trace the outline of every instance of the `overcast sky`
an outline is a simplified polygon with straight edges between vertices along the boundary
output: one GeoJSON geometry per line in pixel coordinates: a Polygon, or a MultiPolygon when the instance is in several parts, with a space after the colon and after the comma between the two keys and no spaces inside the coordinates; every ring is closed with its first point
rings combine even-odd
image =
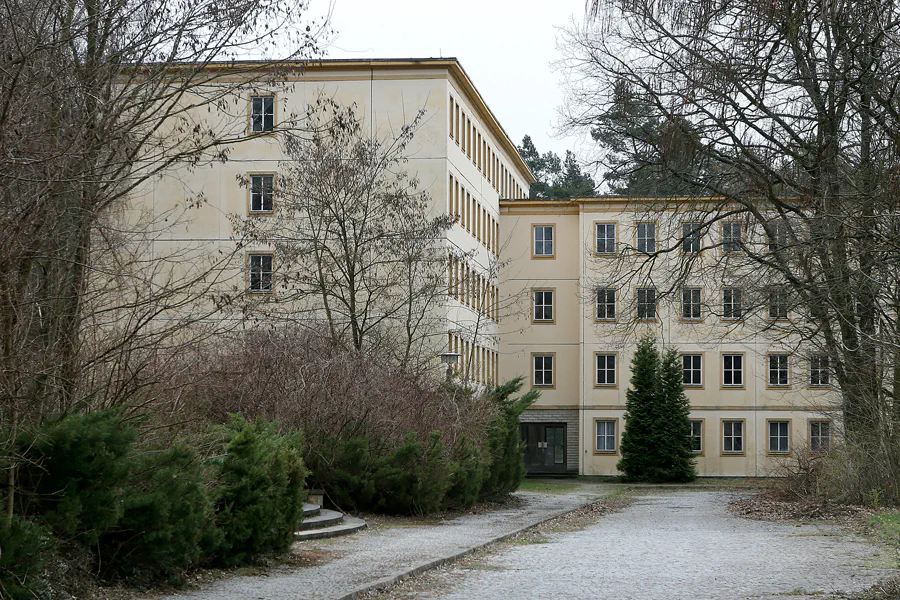
{"type": "MultiPolygon", "coordinates": [[[[332,24],[337,34],[328,52],[328,58],[366,58],[457,57],[483,97],[513,141],[518,145],[526,134],[531,135],[539,151],[553,150],[562,156],[567,149],[576,149],[579,140],[554,137],[558,106],[562,103],[561,74],[553,72],[551,65],[559,56],[556,46],[557,28],[567,26],[573,18],[582,19],[585,0],[333,0],[332,24]]],[[[324,11],[326,0],[312,0],[310,9],[324,11]]]]}

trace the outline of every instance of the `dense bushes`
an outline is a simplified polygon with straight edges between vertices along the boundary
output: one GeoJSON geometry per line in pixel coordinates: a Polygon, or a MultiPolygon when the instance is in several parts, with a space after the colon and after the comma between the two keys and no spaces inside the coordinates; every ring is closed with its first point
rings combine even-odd
{"type": "Polygon", "coordinates": [[[231,565],[247,562],[261,554],[286,550],[302,517],[305,478],[299,434],[280,435],[272,424],[260,421],[248,423],[239,417],[205,435],[213,456],[205,459],[195,448],[183,442],[138,443],[138,428],[114,409],[83,415],[70,415],[30,435],[19,436],[19,453],[22,457],[15,518],[0,528],[0,583],[9,597],[30,597],[42,589],[38,575],[45,558],[57,550],[90,554],[95,564],[91,568],[105,575],[147,578],[176,575],[182,570],[204,562],[231,565]]]}

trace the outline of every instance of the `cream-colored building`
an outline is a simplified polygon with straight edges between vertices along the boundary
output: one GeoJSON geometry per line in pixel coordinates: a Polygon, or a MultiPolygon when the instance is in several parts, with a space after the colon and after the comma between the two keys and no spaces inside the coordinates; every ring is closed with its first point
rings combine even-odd
{"type": "Polygon", "coordinates": [[[501,201],[501,231],[506,241],[500,260],[505,261],[500,293],[505,305],[500,334],[500,380],[525,375],[531,388],[541,390],[541,398],[521,419],[526,448],[526,467],[532,472],[616,475],[630,367],[636,339],[646,334],[680,351],[690,409],[698,476],[767,476],[796,454],[828,448],[835,428],[829,410],[837,404],[825,358],[798,340],[791,325],[798,318],[776,287],[764,298],[750,296],[750,290],[764,289],[750,262],[742,259],[738,243],[766,244],[751,223],[725,221],[698,233],[693,227],[691,210],[675,203],[611,198],[565,201],[501,201]]]}
{"type": "MultiPolygon", "coordinates": [[[[434,352],[456,351],[462,355],[461,371],[476,383],[497,379],[498,351],[496,263],[500,245],[499,200],[526,198],[528,186],[534,179],[502,127],[456,59],[326,60],[289,65],[279,64],[271,77],[260,77],[253,64],[217,65],[221,75],[209,85],[235,85],[236,93],[214,104],[201,103],[195,114],[186,114],[186,127],[207,125],[217,130],[232,130],[232,138],[247,138],[230,145],[227,160],[210,160],[179,171],[170,170],[134,194],[136,207],[150,215],[149,220],[158,224],[150,244],[153,257],[200,257],[231,252],[235,247],[235,220],[265,219],[279,211],[277,180],[286,158],[279,131],[281,124],[300,115],[319,98],[328,98],[344,106],[354,105],[370,135],[383,139],[393,135],[421,109],[425,115],[407,151],[406,170],[430,196],[432,214],[449,213],[459,218],[446,237],[447,253],[453,256],[449,272],[451,292],[443,309],[446,325],[436,338],[434,352]],[[257,78],[250,86],[241,81],[249,76],[257,78]]],[[[279,258],[270,248],[249,245],[218,277],[220,288],[261,297],[279,295],[279,258]]],[[[235,318],[247,319],[247,314],[236,314],[235,318]]],[[[179,264],[196,263],[192,258],[179,264]]]]}

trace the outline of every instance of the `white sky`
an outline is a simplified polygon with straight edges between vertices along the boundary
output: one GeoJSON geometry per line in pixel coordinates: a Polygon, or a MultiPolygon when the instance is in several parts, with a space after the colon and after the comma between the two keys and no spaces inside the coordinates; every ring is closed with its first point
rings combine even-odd
{"type": "MultiPolygon", "coordinates": [[[[327,54],[327,58],[396,58],[457,57],[483,97],[515,144],[520,144],[525,133],[531,136],[540,152],[552,150],[563,156],[566,149],[577,150],[578,140],[555,138],[557,108],[562,104],[561,74],[552,72],[551,63],[560,56],[556,46],[557,28],[567,26],[572,18],[583,19],[585,0],[333,0],[332,25],[338,32],[327,54]]],[[[313,13],[327,10],[326,0],[312,0],[310,8],[313,13]]]]}

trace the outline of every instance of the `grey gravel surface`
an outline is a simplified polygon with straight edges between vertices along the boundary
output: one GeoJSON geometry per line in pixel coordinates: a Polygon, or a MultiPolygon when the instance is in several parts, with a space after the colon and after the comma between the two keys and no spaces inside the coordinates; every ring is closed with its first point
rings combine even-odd
{"type": "Polygon", "coordinates": [[[324,564],[310,568],[274,570],[265,576],[242,576],[216,582],[203,589],[167,596],[165,600],[295,600],[340,598],[374,581],[395,575],[428,561],[451,556],[542,520],[560,511],[573,509],[610,492],[609,486],[583,485],[575,492],[548,495],[522,492],[516,494],[524,501],[521,506],[508,510],[500,510],[474,515],[466,515],[434,525],[368,529],[348,537],[302,542],[310,548],[318,548],[339,557],[324,564]]]}
{"type": "Polygon", "coordinates": [[[745,520],[727,513],[726,506],[734,496],[728,493],[687,491],[639,497],[633,505],[581,531],[551,534],[544,543],[510,547],[464,568],[449,568],[431,588],[407,596],[411,598],[474,599],[540,598],[641,600],[660,599],[722,600],[777,598],[820,598],[838,591],[862,590],[895,571],[884,567],[897,561],[882,549],[833,525],[779,523],[745,520]]]}

